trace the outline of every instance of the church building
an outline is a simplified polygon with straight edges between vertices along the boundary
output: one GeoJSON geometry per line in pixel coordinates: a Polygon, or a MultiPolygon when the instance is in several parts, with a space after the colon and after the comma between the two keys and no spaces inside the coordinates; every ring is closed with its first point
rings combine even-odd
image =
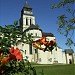
{"type": "MultiPolygon", "coordinates": [[[[65,55],[65,51],[61,51],[63,50],[59,47],[58,46],[53,49],[52,52],[52,53],[48,51],[45,51],[45,52],[32,46],[32,44],[20,43],[17,47],[22,50],[23,50],[22,55],[23,53],[23,59],[29,58],[27,59],[31,62],[34,62],[40,64],[50,64],[59,63],[66,64],[66,61],[69,65],[69,60],[68,62],[69,59],[66,58],[69,56],[65,55]]],[[[44,38],[45,36],[47,40],[48,38],[48,41],[55,39],[56,39],[54,35],[54,34],[46,32],[43,32],[41,28],[40,28],[38,24],[36,24],[35,20],[35,16],[33,15],[33,11],[30,5],[26,2],[26,3],[22,9],[21,13],[20,24],[21,28],[22,26],[22,31],[26,33],[26,35],[31,34],[32,34],[34,42],[35,41],[39,39],[44,36],[44,38]]],[[[71,52],[70,54],[70,62],[73,58],[73,56],[71,52]]]]}

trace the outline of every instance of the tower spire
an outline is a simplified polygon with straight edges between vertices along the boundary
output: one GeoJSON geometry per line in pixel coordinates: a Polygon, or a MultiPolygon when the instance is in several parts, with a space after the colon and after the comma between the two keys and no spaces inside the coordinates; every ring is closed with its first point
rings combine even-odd
{"type": "Polygon", "coordinates": [[[26,0],[26,4],[27,4],[27,0],[26,0]]]}
{"type": "Polygon", "coordinates": [[[27,1],[29,0],[25,0],[25,4],[22,9],[21,12],[21,14],[20,23],[22,27],[22,31],[26,30],[29,26],[33,24],[34,26],[35,24],[35,17],[33,16],[33,12],[31,7],[30,6],[27,1]],[[23,16],[24,16],[24,17],[23,18],[23,16]]]}

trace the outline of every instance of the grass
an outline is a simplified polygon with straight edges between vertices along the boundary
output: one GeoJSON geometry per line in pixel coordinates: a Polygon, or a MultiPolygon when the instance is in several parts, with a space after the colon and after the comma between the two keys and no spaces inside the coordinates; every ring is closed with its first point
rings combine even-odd
{"type": "MultiPolygon", "coordinates": [[[[44,65],[40,66],[42,65],[35,66],[35,70],[36,68],[37,75],[74,75],[75,71],[74,72],[75,66],[75,65],[71,64],[73,65],[69,64],[71,65],[44,65]]],[[[17,75],[24,75],[20,73],[20,74],[17,75]]],[[[33,64],[32,66],[34,66],[33,64]]],[[[32,73],[31,75],[33,75],[32,73]]]]}
{"type": "Polygon", "coordinates": [[[42,66],[38,67],[40,66],[36,67],[37,75],[42,75],[42,69],[43,71],[43,75],[74,75],[74,71],[75,65],[55,65],[51,66],[42,66]]]}

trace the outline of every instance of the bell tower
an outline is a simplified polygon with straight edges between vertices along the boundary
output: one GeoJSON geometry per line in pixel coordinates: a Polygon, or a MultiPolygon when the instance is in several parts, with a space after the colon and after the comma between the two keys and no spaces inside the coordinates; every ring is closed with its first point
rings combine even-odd
{"type": "Polygon", "coordinates": [[[27,29],[29,26],[33,24],[34,26],[35,24],[35,17],[33,15],[32,9],[28,3],[27,0],[26,2],[23,8],[22,8],[20,21],[20,26],[21,26],[23,31],[27,29]]]}

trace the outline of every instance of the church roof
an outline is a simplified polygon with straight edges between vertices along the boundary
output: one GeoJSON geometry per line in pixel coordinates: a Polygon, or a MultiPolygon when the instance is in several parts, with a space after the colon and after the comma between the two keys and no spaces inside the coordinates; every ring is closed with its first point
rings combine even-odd
{"type": "Polygon", "coordinates": [[[46,36],[52,37],[56,37],[51,33],[44,32],[43,31],[42,36],[48,37],[46,36]]]}
{"type": "Polygon", "coordinates": [[[59,49],[63,49],[61,47],[57,46],[59,49]]]}
{"type": "Polygon", "coordinates": [[[28,3],[27,1],[24,7],[27,8],[28,8],[32,9],[28,3]]]}
{"type": "Polygon", "coordinates": [[[67,53],[74,53],[73,49],[65,49],[64,51],[67,53]]]}
{"type": "Polygon", "coordinates": [[[29,26],[31,27],[29,27],[24,31],[31,30],[36,29],[34,30],[38,29],[36,30],[41,30],[42,31],[40,27],[37,25],[33,25],[33,24],[29,26]]]}

